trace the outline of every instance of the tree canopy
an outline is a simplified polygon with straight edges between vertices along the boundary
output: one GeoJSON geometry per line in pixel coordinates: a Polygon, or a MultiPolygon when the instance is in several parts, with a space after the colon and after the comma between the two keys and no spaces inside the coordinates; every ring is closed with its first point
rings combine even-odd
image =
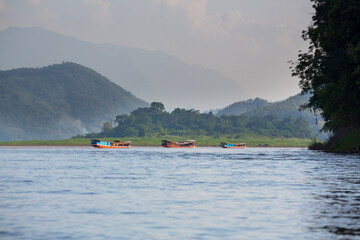
{"type": "Polygon", "coordinates": [[[324,129],[330,131],[336,132],[342,129],[356,128],[360,128],[360,0],[312,0],[315,11],[312,24],[307,30],[303,31],[302,38],[310,44],[307,52],[300,52],[298,60],[293,69],[293,76],[298,76],[300,80],[299,84],[303,92],[312,94],[307,104],[302,107],[311,109],[321,113],[325,121],[324,129]]]}
{"type": "Polygon", "coordinates": [[[275,115],[270,115],[262,117],[256,116],[251,117],[243,115],[239,116],[224,116],[216,117],[212,112],[208,113],[201,113],[197,110],[191,109],[190,110],[177,108],[170,113],[164,110],[163,104],[154,102],[147,108],[139,108],[128,115],[126,114],[118,115],[115,119],[115,127],[112,127],[109,122],[105,123],[101,132],[88,134],[84,137],[147,137],[173,135],[174,136],[221,136],[242,137],[255,136],[278,137],[284,137],[289,138],[293,137],[302,138],[311,138],[312,134],[309,128],[308,122],[303,118],[296,118],[289,117],[279,120],[275,115]]]}
{"type": "Polygon", "coordinates": [[[250,117],[257,116],[263,117],[269,115],[275,115],[280,121],[290,116],[296,118],[303,117],[309,124],[312,131],[317,138],[324,140],[328,137],[328,134],[320,131],[323,125],[323,119],[318,115],[315,116],[310,110],[299,111],[299,107],[305,103],[309,100],[310,94],[300,94],[300,93],[284,100],[275,102],[269,102],[263,99],[257,98],[244,101],[237,102],[230,105],[225,108],[218,111],[216,115],[218,116],[225,115],[240,115],[244,114],[250,117]]]}

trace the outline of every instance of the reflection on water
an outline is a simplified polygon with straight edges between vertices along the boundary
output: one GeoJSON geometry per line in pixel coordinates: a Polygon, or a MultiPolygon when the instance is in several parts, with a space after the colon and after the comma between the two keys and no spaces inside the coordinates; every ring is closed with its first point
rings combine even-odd
{"type": "Polygon", "coordinates": [[[313,209],[314,224],[311,228],[314,230],[318,229],[322,229],[338,236],[360,236],[360,173],[359,156],[333,155],[329,155],[326,161],[318,161],[318,165],[312,170],[314,183],[319,186],[318,192],[313,193],[315,202],[314,205],[318,207],[313,209]]]}
{"type": "Polygon", "coordinates": [[[186,149],[142,148],[107,150],[89,148],[47,147],[0,147],[0,239],[360,239],[360,157],[353,155],[337,155],[299,149],[258,148],[236,149],[206,148],[186,149]]]}

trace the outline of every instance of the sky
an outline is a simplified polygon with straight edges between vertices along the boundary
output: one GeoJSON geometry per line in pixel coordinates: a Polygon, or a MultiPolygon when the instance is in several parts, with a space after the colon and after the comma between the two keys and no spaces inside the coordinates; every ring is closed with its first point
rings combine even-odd
{"type": "Polygon", "coordinates": [[[272,101],[281,100],[300,92],[298,85],[298,79],[291,76],[289,60],[296,60],[298,51],[307,49],[307,43],[301,39],[301,32],[311,24],[311,18],[313,11],[310,0],[57,0],[0,0],[0,31],[12,27],[28,27],[35,26],[94,43],[108,43],[150,50],[162,51],[179,58],[186,63],[216,70],[238,82],[249,97],[259,97],[272,101]]]}

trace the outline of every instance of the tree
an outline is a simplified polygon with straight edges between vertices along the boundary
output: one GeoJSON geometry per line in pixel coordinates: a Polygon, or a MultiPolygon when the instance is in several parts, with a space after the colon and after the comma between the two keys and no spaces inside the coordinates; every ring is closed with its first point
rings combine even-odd
{"type": "Polygon", "coordinates": [[[151,104],[151,108],[155,109],[162,112],[165,111],[165,108],[163,103],[159,102],[152,102],[151,104]]]}
{"type": "Polygon", "coordinates": [[[309,47],[307,52],[298,54],[298,61],[293,69],[292,75],[301,78],[299,83],[303,93],[311,93],[312,95],[307,104],[303,105],[303,108],[309,108],[315,111],[319,111],[325,120],[324,130],[327,130],[335,132],[351,128],[360,128],[360,0],[311,0],[314,4],[315,14],[312,19],[313,23],[307,30],[303,31],[302,38],[310,43],[309,47]]]}
{"type": "Polygon", "coordinates": [[[127,114],[124,114],[116,116],[115,120],[114,120],[118,125],[120,124],[124,124],[128,118],[129,118],[127,114]]]}
{"type": "Polygon", "coordinates": [[[130,128],[126,128],[124,134],[125,136],[132,137],[137,137],[138,135],[138,130],[137,130],[132,127],[128,127],[130,128]]]}
{"type": "Polygon", "coordinates": [[[223,135],[232,136],[247,136],[254,135],[295,137],[297,133],[299,136],[309,137],[305,134],[298,134],[300,132],[305,133],[309,132],[309,126],[305,120],[296,120],[292,118],[288,118],[281,123],[275,116],[255,117],[250,118],[244,115],[238,116],[228,116],[224,115],[220,117],[216,117],[213,113],[201,113],[197,110],[192,109],[188,110],[178,108],[170,113],[163,111],[154,110],[154,106],[148,108],[139,108],[135,110],[129,115],[118,115],[115,120],[117,126],[113,128],[109,122],[105,123],[101,133],[91,137],[134,137],[132,136],[145,137],[170,135],[187,136],[219,136],[223,135]]]}
{"type": "Polygon", "coordinates": [[[111,122],[106,122],[103,124],[102,131],[105,135],[106,135],[112,131],[113,130],[113,126],[112,126],[111,122]]]}

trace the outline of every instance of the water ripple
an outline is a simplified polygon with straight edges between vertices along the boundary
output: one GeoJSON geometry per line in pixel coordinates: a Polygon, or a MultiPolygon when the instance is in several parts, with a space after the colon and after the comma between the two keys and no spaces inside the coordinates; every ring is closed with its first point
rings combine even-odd
{"type": "Polygon", "coordinates": [[[187,149],[137,148],[115,151],[109,151],[90,148],[52,147],[0,147],[0,239],[7,239],[360,239],[360,157],[352,155],[339,155],[301,149],[281,148],[255,148],[237,149],[205,148],[187,149]]]}

